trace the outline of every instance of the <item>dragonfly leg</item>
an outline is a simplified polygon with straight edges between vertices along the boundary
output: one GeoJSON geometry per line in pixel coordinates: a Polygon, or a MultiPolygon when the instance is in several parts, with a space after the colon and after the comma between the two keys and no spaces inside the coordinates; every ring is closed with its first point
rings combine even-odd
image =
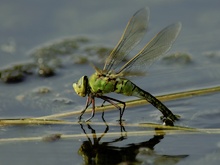
{"type": "MultiPolygon", "coordinates": [[[[91,98],[92,106],[92,111],[91,116],[85,121],[88,122],[89,121],[94,117],[95,113],[95,98],[91,98]]],[[[91,104],[91,103],[90,102],[90,104],[91,104]]]]}
{"type": "Polygon", "coordinates": [[[82,116],[85,112],[87,108],[91,105],[92,101],[91,97],[89,96],[88,95],[85,107],[81,112],[81,114],[78,118],[80,122],[82,117],[82,116]]]}
{"type": "MultiPolygon", "coordinates": [[[[121,123],[122,119],[122,117],[126,106],[125,102],[109,97],[105,96],[97,96],[102,99],[103,99],[103,100],[108,102],[114,106],[118,109],[120,110],[120,119],[119,119],[121,123]],[[115,103],[113,101],[123,104],[123,108],[122,108],[115,103]]],[[[104,118],[104,113],[102,115],[104,118]]]]}
{"type": "MultiPolygon", "coordinates": [[[[120,111],[120,121],[122,121],[122,117],[126,106],[126,103],[122,101],[112,98],[108,97],[109,99],[119,103],[123,104],[123,108],[122,108],[119,106],[116,104],[115,105],[116,109],[117,107],[118,106],[118,108],[120,111]]],[[[114,104],[113,103],[113,105],[114,105],[114,104]]]]}

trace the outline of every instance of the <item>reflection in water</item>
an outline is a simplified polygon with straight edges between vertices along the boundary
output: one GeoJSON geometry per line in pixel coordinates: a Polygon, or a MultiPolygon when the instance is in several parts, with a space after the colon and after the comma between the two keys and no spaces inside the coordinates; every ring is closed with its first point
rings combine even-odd
{"type": "MultiPolygon", "coordinates": [[[[141,164],[144,162],[148,164],[175,164],[189,155],[161,155],[157,154],[154,150],[154,146],[160,142],[164,137],[165,133],[161,129],[155,128],[155,135],[150,140],[137,143],[132,143],[122,147],[117,146],[117,144],[113,145],[114,143],[128,139],[122,132],[120,137],[108,142],[104,142],[100,143],[100,141],[105,135],[109,131],[109,127],[106,123],[106,128],[104,132],[97,138],[96,132],[87,122],[86,124],[89,130],[91,130],[92,136],[92,141],[86,132],[83,124],[80,124],[82,129],[86,136],[88,140],[83,142],[78,152],[83,158],[86,165],[90,165],[91,164],[95,165],[100,164],[117,164],[122,163],[131,164],[129,163],[136,164],[141,164]]],[[[125,130],[123,127],[121,130],[125,130]]]]}

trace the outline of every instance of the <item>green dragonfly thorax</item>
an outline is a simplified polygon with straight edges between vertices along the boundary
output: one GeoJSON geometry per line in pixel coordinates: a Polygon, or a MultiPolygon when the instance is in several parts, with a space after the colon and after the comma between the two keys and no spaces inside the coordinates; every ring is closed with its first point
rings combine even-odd
{"type": "Polygon", "coordinates": [[[130,80],[120,77],[117,76],[113,74],[101,74],[97,72],[96,72],[90,76],[89,79],[85,76],[81,77],[78,82],[73,84],[73,87],[76,93],[80,96],[84,97],[88,94],[91,94],[95,96],[100,95],[98,96],[105,94],[113,92],[122,94],[128,96],[134,95],[133,94],[133,90],[135,86],[130,80]]]}

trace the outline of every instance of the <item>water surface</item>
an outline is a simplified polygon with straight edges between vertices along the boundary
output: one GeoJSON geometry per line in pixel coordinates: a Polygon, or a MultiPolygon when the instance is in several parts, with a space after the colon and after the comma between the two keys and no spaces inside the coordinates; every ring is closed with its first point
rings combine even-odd
{"type": "MultiPolygon", "coordinates": [[[[61,62],[61,66],[56,68],[54,76],[46,77],[40,77],[37,73],[37,68],[33,68],[33,73],[24,77],[19,83],[8,83],[0,82],[0,115],[2,119],[8,118],[12,119],[16,118],[37,117],[82,109],[86,100],[76,95],[72,88],[72,83],[78,80],[83,75],[89,75],[94,73],[87,61],[97,62],[100,66],[100,59],[94,48],[113,48],[119,39],[129,18],[139,9],[145,6],[150,8],[150,21],[148,33],[139,46],[134,50],[133,54],[143,47],[150,38],[166,26],[177,21],[182,21],[182,30],[170,53],[176,53],[177,58],[161,59],[148,69],[147,76],[139,79],[132,79],[137,85],[153,94],[158,95],[215,86],[219,86],[220,74],[220,55],[219,46],[220,40],[219,1],[215,0],[207,1],[203,0],[183,1],[124,1],[91,1],[77,2],[68,0],[55,2],[51,0],[42,2],[22,0],[18,2],[0,1],[0,12],[0,66],[1,70],[15,65],[34,61],[33,52],[47,45],[60,42],[67,38],[83,37],[89,41],[79,43],[79,47],[70,54],[56,55],[61,62]],[[86,58],[85,64],[76,63],[80,56],[86,58]],[[181,59],[178,55],[187,55],[188,59],[181,59]],[[92,51],[87,50],[92,47],[92,51]]],[[[0,157],[1,164],[87,164],[92,160],[103,164],[115,160],[112,164],[123,162],[122,157],[129,154],[128,161],[138,164],[157,164],[202,164],[215,164],[219,163],[220,142],[219,133],[170,134],[166,132],[158,134],[154,128],[132,126],[128,124],[149,123],[156,123],[161,124],[159,111],[149,104],[132,108],[127,108],[123,117],[126,124],[125,129],[128,133],[127,137],[124,131],[120,134],[121,129],[117,122],[119,112],[117,110],[105,113],[105,118],[110,130],[101,119],[101,114],[98,112],[88,127],[88,124],[44,125],[0,126],[0,140],[4,139],[28,137],[42,137],[53,134],[77,135],[81,133],[81,137],[64,138],[53,142],[41,140],[1,142],[0,157]],[[140,135],[128,135],[132,131],[152,131],[152,134],[140,135]],[[114,132],[119,133],[113,137],[109,135],[114,132]],[[89,133],[93,132],[93,136],[89,133]]],[[[175,123],[175,125],[194,128],[207,129],[219,129],[220,122],[219,93],[212,94],[164,102],[176,114],[181,115],[181,120],[175,123]]],[[[112,94],[119,99],[126,101],[135,98],[112,94]]],[[[63,118],[67,121],[77,122],[77,116],[63,118]]],[[[102,102],[97,99],[97,105],[102,102]]],[[[90,115],[86,113],[85,118],[90,115]]]]}

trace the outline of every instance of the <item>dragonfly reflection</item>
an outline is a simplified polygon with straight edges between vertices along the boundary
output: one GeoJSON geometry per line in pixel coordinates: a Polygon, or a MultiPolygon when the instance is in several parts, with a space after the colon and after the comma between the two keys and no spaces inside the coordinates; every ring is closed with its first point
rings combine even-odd
{"type": "Polygon", "coordinates": [[[106,128],[104,132],[98,137],[97,138],[96,131],[90,124],[86,123],[87,128],[91,131],[92,135],[91,134],[92,138],[90,138],[88,134],[87,134],[83,124],[80,124],[82,129],[85,134],[87,138],[87,140],[83,142],[78,152],[83,158],[85,164],[88,165],[92,164],[96,165],[101,164],[117,164],[125,162],[130,163],[141,163],[139,159],[137,158],[141,156],[140,155],[144,154],[147,159],[148,160],[141,160],[144,161],[150,161],[152,165],[153,164],[162,161],[163,163],[164,164],[174,162],[171,164],[175,164],[178,162],[182,159],[188,156],[189,155],[161,155],[154,151],[154,147],[164,138],[165,134],[165,132],[164,132],[160,129],[155,128],[155,135],[149,140],[137,143],[132,143],[125,145],[127,146],[119,147],[118,144],[121,141],[125,141],[128,137],[125,135],[121,134],[121,136],[117,138],[107,142],[101,142],[101,139],[106,135],[109,130],[109,127],[106,123],[106,128]],[[143,153],[143,149],[144,149],[144,153],[143,153]]]}

